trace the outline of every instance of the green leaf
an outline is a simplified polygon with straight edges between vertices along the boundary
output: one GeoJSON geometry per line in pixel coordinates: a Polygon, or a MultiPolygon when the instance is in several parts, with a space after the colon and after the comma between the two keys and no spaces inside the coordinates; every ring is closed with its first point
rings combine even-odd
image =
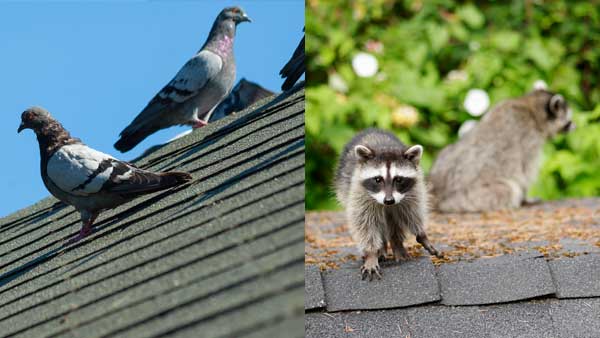
{"type": "Polygon", "coordinates": [[[485,18],[481,12],[472,4],[467,5],[463,6],[458,9],[457,14],[466,24],[472,28],[477,29],[481,28],[485,22],[485,18]]]}

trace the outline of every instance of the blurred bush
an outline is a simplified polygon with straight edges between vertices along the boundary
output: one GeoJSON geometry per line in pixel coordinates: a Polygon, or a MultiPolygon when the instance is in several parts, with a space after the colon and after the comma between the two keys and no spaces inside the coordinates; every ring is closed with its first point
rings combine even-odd
{"type": "Polygon", "coordinates": [[[546,82],[549,89],[563,94],[572,106],[578,130],[566,136],[560,136],[547,144],[544,150],[544,163],[538,181],[530,192],[531,196],[553,199],[569,196],[591,196],[600,194],[600,37],[600,10],[594,1],[526,1],[465,2],[449,0],[425,1],[400,1],[378,0],[348,2],[340,0],[321,1],[307,0],[306,43],[308,74],[306,124],[307,153],[306,180],[307,188],[306,209],[327,209],[335,207],[331,186],[336,160],[344,144],[359,130],[371,126],[392,130],[404,143],[421,143],[426,149],[423,162],[426,172],[430,167],[434,156],[441,148],[457,139],[457,131],[463,122],[472,118],[462,105],[469,89],[480,88],[488,93],[492,106],[503,99],[522,95],[531,90],[537,79],[546,82]],[[373,69],[373,55],[378,65],[374,76],[357,76],[373,69]],[[353,68],[353,61],[362,61],[362,69],[353,68]]]}

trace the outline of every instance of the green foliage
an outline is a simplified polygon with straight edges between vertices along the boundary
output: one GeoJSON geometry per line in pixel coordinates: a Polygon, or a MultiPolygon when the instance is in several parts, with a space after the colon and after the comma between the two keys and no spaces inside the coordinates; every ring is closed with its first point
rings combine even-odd
{"type": "Polygon", "coordinates": [[[307,4],[306,43],[308,73],[306,130],[307,134],[307,185],[306,208],[311,209],[333,208],[335,204],[332,200],[331,186],[336,160],[343,146],[357,131],[370,126],[375,126],[393,131],[407,144],[419,143],[425,147],[424,168],[428,170],[436,153],[443,147],[457,139],[457,130],[465,120],[472,119],[462,105],[468,89],[481,88],[487,92],[493,105],[506,98],[522,95],[531,90],[534,82],[540,79],[548,83],[550,89],[562,93],[573,107],[578,128],[573,134],[557,137],[544,148],[544,164],[538,181],[531,191],[531,196],[552,199],[568,196],[600,195],[600,24],[600,8],[591,1],[519,1],[467,2],[449,0],[421,1],[349,1],[338,0],[324,1],[308,0],[307,4]],[[352,69],[352,59],[359,51],[375,55],[379,65],[378,74],[368,78],[358,77],[352,69]],[[398,110],[407,106],[418,110],[418,122],[404,119],[398,110]]]}

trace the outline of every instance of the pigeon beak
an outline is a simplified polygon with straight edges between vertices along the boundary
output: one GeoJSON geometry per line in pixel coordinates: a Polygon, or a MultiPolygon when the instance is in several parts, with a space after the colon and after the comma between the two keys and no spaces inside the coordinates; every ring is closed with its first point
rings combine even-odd
{"type": "Polygon", "coordinates": [[[241,19],[242,17],[241,22],[250,22],[250,23],[252,22],[251,18],[249,18],[247,14],[243,13],[245,14],[242,14],[241,19]]]}
{"type": "Polygon", "coordinates": [[[24,123],[25,122],[21,122],[21,123],[19,127],[17,132],[19,133],[23,130],[27,128],[26,127],[24,123]]]}

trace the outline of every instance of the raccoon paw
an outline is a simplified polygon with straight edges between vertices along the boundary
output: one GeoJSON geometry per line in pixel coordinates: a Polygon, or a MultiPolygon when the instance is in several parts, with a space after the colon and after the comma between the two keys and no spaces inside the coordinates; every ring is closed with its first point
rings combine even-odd
{"type": "Polygon", "coordinates": [[[430,254],[436,257],[441,259],[445,257],[444,256],[443,253],[439,252],[439,251],[432,247],[431,250],[427,250],[431,253],[430,254]]]}
{"type": "Polygon", "coordinates": [[[394,249],[394,258],[396,262],[398,262],[411,259],[409,254],[404,247],[401,249],[394,249]]]}
{"type": "Polygon", "coordinates": [[[378,278],[376,279],[381,279],[382,277],[379,265],[377,261],[373,263],[369,261],[366,261],[361,267],[361,272],[362,280],[365,280],[367,276],[369,277],[369,281],[372,281],[374,275],[378,278]]]}

